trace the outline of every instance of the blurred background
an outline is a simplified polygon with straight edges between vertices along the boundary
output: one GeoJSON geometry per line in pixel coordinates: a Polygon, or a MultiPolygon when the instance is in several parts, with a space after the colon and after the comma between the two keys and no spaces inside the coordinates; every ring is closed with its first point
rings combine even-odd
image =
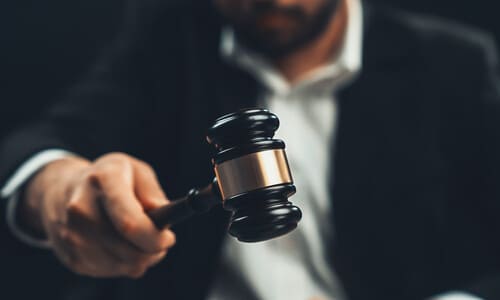
{"type": "MultiPolygon", "coordinates": [[[[172,0],[145,0],[134,2],[127,0],[1,0],[0,8],[0,139],[12,128],[26,122],[50,102],[57,100],[64,89],[78,80],[103,48],[120,28],[124,15],[138,14],[143,6],[149,5],[151,1],[174,1],[172,0]]],[[[2,244],[0,248],[0,265],[3,270],[2,274],[9,274],[9,278],[0,278],[0,284],[3,295],[16,295],[19,299],[25,294],[36,294],[37,289],[52,290],[55,298],[63,281],[72,281],[72,276],[61,268],[49,254],[32,250],[14,241],[8,241],[6,237],[0,237],[2,244]],[[30,261],[41,259],[46,261],[46,268],[32,269],[30,261]]],[[[389,5],[455,20],[491,32],[496,38],[497,43],[500,42],[500,19],[493,0],[462,1],[458,0],[365,0],[378,4],[389,5]]]]}
{"type": "MultiPolygon", "coordinates": [[[[0,139],[11,127],[23,122],[49,101],[54,101],[63,89],[78,79],[98,54],[100,50],[113,36],[120,27],[125,9],[129,15],[135,13],[143,6],[147,6],[153,1],[180,1],[174,0],[76,0],[69,1],[58,0],[1,0],[0,8],[0,98],[5,105],[0,110],[0,139]]],[[[445,17],[491,32],[500,42],[500,19],[495,8],[495,1],[487,0],[465,1],[451,0],[365,0],[372,3],[394,6],[409,10],[445,17]]]]}

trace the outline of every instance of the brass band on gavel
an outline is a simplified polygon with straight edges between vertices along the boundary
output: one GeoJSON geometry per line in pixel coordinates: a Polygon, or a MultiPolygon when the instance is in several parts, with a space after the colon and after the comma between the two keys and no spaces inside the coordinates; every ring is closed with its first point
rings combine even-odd
{"type": "Polygon", "coordinates": [[[285,151],[282,149],[273,149],[250,154],[217,164],[214,167],[215,172],[218,182],[221,194],[223,200],[226,200],[237,195],[262,188],[282,184],[293,183],[285,151]]]}

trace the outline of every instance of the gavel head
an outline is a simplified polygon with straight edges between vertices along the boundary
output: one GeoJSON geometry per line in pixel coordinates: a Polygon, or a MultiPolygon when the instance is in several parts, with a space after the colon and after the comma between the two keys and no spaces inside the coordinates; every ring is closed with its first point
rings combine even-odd
{"type": "Polygon", "coordinates": [[[208,132],[207,140],[216,148],[217,152],[213,158],[213,164],[224,209],[229,210],[233,212],[229,229],[229,233],[241,241],[248,242],[256,242],[271,239],[285,234],[295,229],[302,216],[300,209],[287,200],[296,192],[291,175],[284,149],[285,145],[283,141],[273,138],[275,132],[279,126],[278,118],[267,110],[261,109],[247,109],[218,118],[208,132]]]}

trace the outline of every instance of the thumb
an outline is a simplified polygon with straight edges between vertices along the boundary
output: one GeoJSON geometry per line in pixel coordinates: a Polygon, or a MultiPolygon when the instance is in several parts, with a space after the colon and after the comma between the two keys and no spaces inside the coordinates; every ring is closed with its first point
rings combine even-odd
{"type": "Polygon", "coordinates": [[[137,198],[143,207],[145,211],[148,211],[162,206],[170,202],[163,191],[159,183],[156,175],[152,167],[146,163],[138,160],[134,160],[133,163],[134,191],[137,198]]]}

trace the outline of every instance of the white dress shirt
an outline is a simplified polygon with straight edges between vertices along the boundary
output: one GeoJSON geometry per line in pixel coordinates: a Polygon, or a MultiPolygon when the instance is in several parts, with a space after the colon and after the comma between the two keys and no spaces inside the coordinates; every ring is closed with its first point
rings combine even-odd
{"type": "Polygon", "coordinates": [[[6,211],[6,218],[7,224],[12,233],[21,241],[33,247],[44,248],[48,249],[51,246],[48,240],[42,240],[25,233],[17,224],[15,217],[19,199],[19,191],[32,176],[43,167],[51,162],[73,155],[73,154],[67,151],[58,149],[49,149],[40,152],[29,159],[22,165],[6,183],[0,191],[0,198],[9,198],[8,201],[6,211]]]}
{"type": "MultiPolygon", "coordinates": [[[[241,243],[232,238],[226,238],[223,250],[223,259],[209,299],[214,300],[249,299],[278,300],[347,299],[333,268],[329,263],[325,245],[334,238],[329,182],[332,177],[331,170],[338,108],[336,104],[335,91],[348,82],[361,71],[361,59],[363,28],[363,12],[360,0],[348,0],[348,21],[346,34],[338,55],[327,64],[306,75],[293,86],[262,57],[240,46],[231,30],[226,27],[221,38],[221,55],[230,62],[252,73],[261,85],[259,106],[268,108],[280,117],[281,126],[276,135],[287,143],[287,153],[297,192],[291,199],[303,211],[303,218],[294,232],[279,238],[264,242],[251,244],[241,243]]],[[[52,149],[41,152],[23,164],[2,189],[1,197],[9,197],[7,220],[12,231],[18,238],[32,245],[50,247],[47,242],[37,240],[24,233],[16,226],[15,213],[17,191],[37,170],[50,162],[72,154],[63,150],[52,149]]],[[[473,300],[477,298],[461,294],[452,294],[432,300],[473,300]]]]}
{"type": "Polygon", "coordinates": [[[250,72],[261,83],[260,104],[279,116],[281,124],[276,136],[286,142],[287,154],[297,193],[290,199],[302,209],[303,217],[296,230],[282,237],[264,242],[252,244],[241,243],[232,238],[227,238],[224,245],[223,260],[210,299],[247,299],[242,296],[245,290],[251,290],[255,297],[246,296],[250,299],[287,299],[291,300],[326,299],[340,300],[345,298],[342,288],[332,267],[329,263],[325,245],[334,237],[331,202],[329,188],[330,170],[338,107],[335,100],[335,91],[355,76],[361,70],[362,28],[363,19],[361,3],[357,0],[348,1],[348,22],[344,40],[337,56],[332,58],[331,62],[302,77],[298,82],[292,85],[263,58],[238,44],[233,32],[227,28],[223,33],[221,51],[224,58],[250,72]]]}

